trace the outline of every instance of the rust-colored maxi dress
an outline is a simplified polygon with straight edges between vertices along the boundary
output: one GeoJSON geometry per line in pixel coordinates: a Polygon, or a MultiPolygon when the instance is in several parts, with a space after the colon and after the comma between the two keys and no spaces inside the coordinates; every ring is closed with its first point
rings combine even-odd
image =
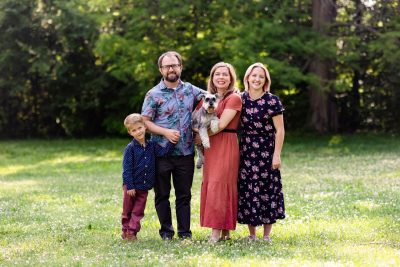
{"type": "MultiPolygon", "coordinates": [[[[236,228],[238,201],[237,183],[238,179],[239,157],[239,150],[237,134],[233,132],[222,131],[217,134],[210,137],[210,148],[204,150],[203,179],[201,189],[200,218],[200,226],[216,229],[234,230],[236,228]]],[[[218,117],[220,117],[224,109],[231,109],[239,111],[225,129],[232,130],[236,130],[238,126],[242,104],[240,96],[236,93],[232,93],[219,102],[216,112],[218,117]]]]}

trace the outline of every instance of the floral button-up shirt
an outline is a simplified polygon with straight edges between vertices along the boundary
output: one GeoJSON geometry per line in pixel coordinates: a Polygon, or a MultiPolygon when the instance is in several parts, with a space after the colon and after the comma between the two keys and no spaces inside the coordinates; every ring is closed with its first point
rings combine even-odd
{"type": "MultiPolygon", "coordinates": [[[[178,85],[175,89],[167,88],[167,87],[162,79],[160,83],[150,90],[146,95],[142,108],[142,115],[150,118],[157,125],[164,128],[173,129],[180,131],[180,138],[171,155],[182,155],[186,156],[194,153],[194,146],[192,130],[192,112],[195,106],[201,98],[205,91],[187,82],[179,81],[178,85]]],[[[163,135],[153,135],[151,140],[164,147],[165,147],[168,141],[163,135]]]]}

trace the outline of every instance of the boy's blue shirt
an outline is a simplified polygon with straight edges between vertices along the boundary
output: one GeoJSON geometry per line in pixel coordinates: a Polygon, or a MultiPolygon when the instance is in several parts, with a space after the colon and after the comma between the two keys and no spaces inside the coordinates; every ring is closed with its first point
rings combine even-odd
{"type": "Polygon", "coordinates": [[[134,139],[126,147],[124,152],[123,163],[123,171],[122,175],[123,181],[123,185],[127,185],[127,190],[137,189],[142,190],[149,190],[154,187],[155,179],[155,163],[156,157],[164,156],[170,153],[174,147],[174,144],[168,142],[167,146],[163,147],[152,141],[148,140],[145,141],[146,145],[142,146],[139,142],[134,139]]]}

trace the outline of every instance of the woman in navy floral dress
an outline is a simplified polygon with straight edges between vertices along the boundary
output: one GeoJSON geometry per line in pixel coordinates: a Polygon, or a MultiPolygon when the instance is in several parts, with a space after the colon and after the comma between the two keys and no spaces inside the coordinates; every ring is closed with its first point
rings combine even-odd
{"type": "Polygon", "coordinates": [[[284,138],[283,107],[278,97],[269,92],[271,81],[269,73],[265,66],[260,63],[255,63],[247,69],[244,79],[245,91],[242,95],[241,132],[240,143],[240,164],[238,186],[239,201],[238,206],[238,222],[242,224],[247,224],[249,229],[250,234],[248,240],[252,241],[257,239],[256,234],[256,226],[263,225],[264,231],[263,240],[270,241],[269,235],[276,220],[285,218],[284,199],[282,189],[280,170],[281,163],[280,156],[284,138]]]}

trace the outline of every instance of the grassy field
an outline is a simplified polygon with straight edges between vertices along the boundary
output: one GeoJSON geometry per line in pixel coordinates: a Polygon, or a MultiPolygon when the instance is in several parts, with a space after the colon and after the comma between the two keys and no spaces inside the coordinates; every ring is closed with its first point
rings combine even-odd
{"type": "Polygon", "coordinates": [[[210,230],[199,227],[199,195],[201,179],[200,173],[196,173],[193,189],[192,214],[193,240],[162,242],[158,236],[158,222],[154,207],[154,192],[150,192],[146,212],[138,242],[131,243],[120,240],[121,186],[121,166],[122,152],[129,139],[0,141],[0,266],[186,266],[396,266],[400,266],[400,138],[388,136],[337,136],[324,137],[304,136],[287,136],[282,156],[283,164],[282,172],[287,218],[274,225],[271,245],[261,241],[249,243],[244,240],[248,229],[240,224],[232,236],[231,241],[211,245],[206,241],[210,230]]]}

